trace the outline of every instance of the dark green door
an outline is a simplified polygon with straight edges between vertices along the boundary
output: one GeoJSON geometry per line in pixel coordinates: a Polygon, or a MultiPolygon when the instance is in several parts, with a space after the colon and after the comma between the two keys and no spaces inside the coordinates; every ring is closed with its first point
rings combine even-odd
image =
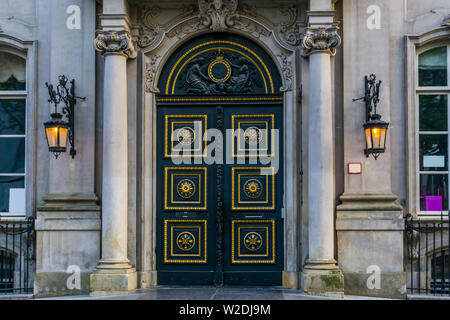
{"type": "Polygon", "coordinates": [[[158,155],[157,206],[157,267],[159,284],[216,285],[280,285],[283,266],[283,226],[282,217],[283,181],[283,120],[282,99],[279,94],[268,97],[202,98],[159,99],[157,114],[157,151],[158,155]],[[218,133],[222,134],[222,142],[217,137],[218,133]]]}

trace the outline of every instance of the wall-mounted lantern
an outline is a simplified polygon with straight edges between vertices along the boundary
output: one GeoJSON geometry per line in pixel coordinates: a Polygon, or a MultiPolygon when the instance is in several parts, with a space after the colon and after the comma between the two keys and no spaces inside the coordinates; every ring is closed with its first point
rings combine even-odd
{"type": "Polygon", "coordinates": [[[68,79],[66,76],[62,75],[59,78],[59,82],[55,90],[52,84],[46,83],[49,93],[50,98],[48,101],[54,104],[55,108],[54,112],[50,114],[52,119],[44,123],[45,130],[49,151],[52,152],[58,159],[59,154],[66,152],[67,146],[67,141],[68,139],[71,146],[70,153],[73,159],[76,154],[74,142],[75,135],[74,126],[74,116],[76,100],[79,99],[85,100],[85,98],[75,96],[75,80],[70,80],[70,90],[66,86],[68,79]],[[58,112],[58,105],[62,102],[64,105],[61,110],[62,114],[58,112]],[[63,121],[63,115],[66,115],[67,121],[63,121]]]}
{"type": "Polygon", "coordinates": [[[366,112],[366,121],[363,126],[366,140],[366,148],[364,152],[367,158],[371,154],[376,160],[380,154],[385,152],[386,139],[387,135],[387,131],[389,124],[381,119],[381,115],[378,114],[376,109],[379,101],[379,90],[381,85],[381,81],[376,82],[376,77],[374,73],[369,76],[365,76],[365,96],[357,99],[353,99],[353,101],[362,100],[365,102],[366,112]]]}

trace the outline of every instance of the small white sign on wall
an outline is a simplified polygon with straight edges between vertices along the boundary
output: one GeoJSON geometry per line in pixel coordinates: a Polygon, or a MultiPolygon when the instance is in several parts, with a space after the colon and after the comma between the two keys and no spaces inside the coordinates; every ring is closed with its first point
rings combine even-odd
{"type": "Polygon", "coordinates": [[[24,215],[26,211],[25,208],[25,189],[23,188],[12,188],[10,189],[9,200],[9,213],[16,215],[24,215]]]}
{"type": "Polygon", "coordinates": [[[423,156],[423,167],[428,167],[426,168],[433,167],[437,167],[441,168],[445,167],[445,156],[431,156],[427,155],[429,156],[423,156]]]}

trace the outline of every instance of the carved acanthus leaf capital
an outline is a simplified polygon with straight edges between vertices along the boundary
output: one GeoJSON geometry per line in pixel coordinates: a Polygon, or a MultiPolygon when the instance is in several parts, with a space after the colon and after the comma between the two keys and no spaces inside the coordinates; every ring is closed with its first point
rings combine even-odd
{"type": "Polygon", "coordinates": [[[98,31],[97,36],[94,42],[95,49],[103,54],[112,53],[123,54],[130,58],[135,58],[137,55],[135,48],[130,35],[128,31],[122,30],[124,31],[98,31]]]}
{"type": "Polygon", "coordinates": [[[302,40],[302,55],[307,56],[315,52],[325,52],[333,55],[336,53],[336,49],[341,43],[341,39],[337,32],[338,27],[327,27],[329,28],[321,27],[308,27],[302,40]]]}

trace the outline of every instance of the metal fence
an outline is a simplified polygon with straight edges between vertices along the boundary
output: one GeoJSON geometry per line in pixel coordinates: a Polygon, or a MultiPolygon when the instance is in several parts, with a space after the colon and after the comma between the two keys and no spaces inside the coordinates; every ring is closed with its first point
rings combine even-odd
{"type": "Polygon", "coordinates": [[[34,219],[31,217],[24,221],[0,221],[0,294],[27,294],[33,292],[33,285],[32,272],[34,263],[33,254],[33,241],[34,219]]]}
{"type": "Polygon", "coordinates": [[[409,214],[406,217],[406,229],[407,251],[408,266],[407,271],[407,288],[409,294],[450,296],[450,264],[449,245],[450,241],[449,222],[447,214],[442,214],[433,218],[425,220],[414,219],[413,215],[409,214]]]}

